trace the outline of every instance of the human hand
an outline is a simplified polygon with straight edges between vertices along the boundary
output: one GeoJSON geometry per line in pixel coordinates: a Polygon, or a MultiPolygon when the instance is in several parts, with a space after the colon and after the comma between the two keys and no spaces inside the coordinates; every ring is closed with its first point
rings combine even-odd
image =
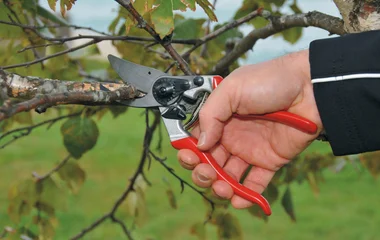
{"type": "MultiPolygon", "coordinates": [[[[318,135],[322,129],[322,125],[314,97],[310,76],[310,69],[307,50],[295,53],[291,54],[266,62],[255,65],[249,65],[238,68],[227,77],[221,83],[211,94],[202,108],[199,117],[199,125],[191,132],[198,140],[198,148],[203,151],[210,151],[219,165],[223,166],[224,171],[239,181],[249,165],[253,166],[244,181],[244,185],[259,193],[263,192],[277,170],[306,148],[318,135]],[[283,124],[261,120],[232,118],[232,114],[236,113],[240,115],[262,114],[285,110],[313,121],[318,127],[318,132],[313,135],[305,133],[283,124]]],[[[231,199],[232,206],[236,208],[245,208],[251,206],[250,202],[234,194],[232,189],[226,182],[216,179],[216,174],[210,165],[201,163],[198,157],[191,150],[180,150],[177,155],[183,167],[192,171],[193,182],[200,187],[212,187],[215,194],[224,199],[231,199]]]]}

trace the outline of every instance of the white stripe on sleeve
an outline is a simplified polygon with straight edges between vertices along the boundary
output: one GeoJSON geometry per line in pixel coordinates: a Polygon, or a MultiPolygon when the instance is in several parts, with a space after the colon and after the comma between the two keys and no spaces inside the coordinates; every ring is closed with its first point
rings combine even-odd
{"type": "Polygon", "coordinates": [[[380,73],[362,73],[360,74],[353,74],[347,75],[337,76],[322,78],[316,78],[311,80],[312,83],[319,83],[328,82],[339,81],[355,79],[370,78],[380,78],[380,73]]]}

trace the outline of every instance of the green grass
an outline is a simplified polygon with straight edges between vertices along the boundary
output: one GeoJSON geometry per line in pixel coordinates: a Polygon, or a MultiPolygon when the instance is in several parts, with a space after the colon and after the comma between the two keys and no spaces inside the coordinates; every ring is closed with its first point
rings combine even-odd
{"type": "MultiPolygon", "coordinates": [[[[291,185],[297,219],[296,223],[291,222],[278,201],[273,206],[273,213],[267,224],[251,216],[247,211],[230,209],[232,213],[237,216],[243,229],[245,239],[379,239],[380,209],[378,205],[380,197],[380,182],[373,179],[366,171],[358,173],[352,166],[348,166],[337,175],[327,170],[324,174],[326,181],[320,185],[321,192],[318,197],[314,195],[307,183],[291,185]]],[[[139,161],[144,131],[144,118],[139,115],[143,110],[134,109],[114,120],[109,114],[99,122],[100,136],[95,148],[80,159],[81,166],[85,169],[87,176],[86,182],[77,195],[67,196],[67,210],[57,212],[59,224],[55,239],[68,239],[79,232],[110,209],[125,188],[139,161]]],[[[196,240],[197,238],[188,233],[192,224],[205,220],[206,206],[200,196],[188,188],[180,195],[178,182],[157,163],[153,162],[147,175],[153,186],[146,190],[146,220],[144,224],[135,228],[132,234],[138,239],[169,239],[196,240]],[[168,179],[175,192],[179,209],[171,209],[166,194],[167,184],[164,179],[168,179]]],[[[58,123],[48,131],[44,128],[37,129],[29,136],[16,142],[0,151],[0,228],[7,225],[14,225],[7,216],[7,192],[11,184],[22,178],[29,178],[32,172],[45,173],[68,154],[63,146],[58,123]]],[[[126,239],[119,226],[107,221],[83,239],[126,239]]],[[[179,167],[176,158],[176,151],[171,148],[165,135],[162,155],[169,157],[167,163],[186,179],[190,180],[190,172],[179,167]]],[[[131,221],[124,204],[118,214],[130,226],[131,221]]],[[[207,239],[216,239],[216,229],[209,225],[207,239]]],[[[312,145],[312,151],[329,151],[324,144],[312,145]]],[[[36,121],[40,120],[39,115],[36,121]]]]}

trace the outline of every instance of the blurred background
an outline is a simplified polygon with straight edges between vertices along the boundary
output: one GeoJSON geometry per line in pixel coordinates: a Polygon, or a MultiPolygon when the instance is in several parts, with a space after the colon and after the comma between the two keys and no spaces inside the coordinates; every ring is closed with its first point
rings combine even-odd
{"type": "MultiPolygon", "coordinates": [[[[307,181],[291,184],[292,199],[296,221],[291,220],[284,210],[280,199],[273,203],[273,215],[266,221],[253,216],[249,211],[227,208],[237,222],[237,231],[242,232],[242,237],[229,239],[352,239],[371,240],[380,239],[380,210],[378,205],[380,197],[380,182],[353,159],[352,161],[342,161],[340,165],[325,169],[317,190],[314,185],[307,181]]],[[[55,239],[68,239],[78,233],[108,211],[129,183],[129,179],[135,170],[140,158],[145,129],[144,111],[139,109],[128,109],[126,113],[116,118],[109,114],[105,115],[98,123],[100,134],[95,148],[80,159],[80,164],[86,173],[86,181],[77,193],[62,193],[51,198],[63,205],[62,210],[56,211],[57,218],[55,239]]],[[[129,226],[133,226],[134,239],[180,239],[185,240],[208,239],[218,239],[218,228],[211,224],[200,230],[196,227],[205,221],[209,207],[202,198],[188,187],[181,193],[180,183],[159,164],[153,160],[147,174],[151,186],[144,185],[145,192],[144,199],[135,204],[140,204],[138,218],[131,218],[129,210],[134,199],[129,199],[120,209],[118,214],[129,226]]],[[[41,174],[45,173],[66,156],[68,151],[64,148],[59,123],[49,128],[43,127],[35,130],[32,134],[0,150],[0,229],[6,226],[16,227],[7,213],[9,202],[8,189],[20,179],[29,178],[33,172],[41,174]]],[[[242,64],[258,63],[295,51],[308,48],[310,42],[316,39],[332,37],[325,31],[311,27],[304,29],[301,39],[292,45],[279,37],[272,37],[258,42],[245,60],[240,60],[242,64]]],[[[96,29],[102,31],[107,31],[109,24],[117,13],[117,5],[114,1],[94,0],[78,0],[68,14],[71,23],[96,29]]],[[[114,225],[111,221],[107,221],[88,234],[84,239],[126,239],[120,228],[114,225]]],[[[298,0],[298,6],[304,12],[315,10],[339,17],[339,13],[332,0],[298,0]]],[[[190,182],[191,173],[180,168],[176,156],[176,151],[171,147],[166,135],[163,135],[161,157],[167,157],[167,163],[179,175],[190,182]]],[[[220,22],[230,21],[243,1],[218,0],[215,12],[220,22]]],[[[97,58],[101,65],[107,65],[106,56],[110,53],[119,55],[110,43],[105,42],[98,45],[102,55],[97,58]]],[[[332,153],[328,144],[319,142],[312,145],[306,153],[332,153]]],[[[185,16],[195,18],[208,18],[199,6],[197,11],[179,12],[185,16]]],[[[33,114],[34,122],[45,120],[42,116],[33,114]]],[[[247,33],[253,28],[245,25],[241,30],[247,33]]],[[[286,186],[279,188],[280,195],[284,194],[286,186]]],[[[70,33],[74,35],[87,32],[81,30],[70,33]]],[[[49,9],[47,1],[40,1],[42,5],[49,9]]],[[[155,136],[153,145],[159,143],[159,137],[155,136]]]]}

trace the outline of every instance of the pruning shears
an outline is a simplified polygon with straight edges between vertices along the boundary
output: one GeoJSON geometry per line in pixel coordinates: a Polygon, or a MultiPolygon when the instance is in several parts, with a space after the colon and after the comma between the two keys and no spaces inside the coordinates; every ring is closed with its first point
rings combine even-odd
{"type": "MultiPolygon", "coordinates": [[[[266,215],[271,215],[271,209],[267,200],[260,194],[244,186],[224,172],[223,168],[218,164],[210,153],[201,151],[197,147],[197,139],[192,136],[188,131],[197,121],[199,111],[206,100],[208,95],[222,82],[223,78],[219,76],[206,75],[202,76],[172,76],[153,68],[140,65],[109,55],[108,58],[113,68],[118,74],[122,80],[135,86],[144,96],[136,99],[119,101],[122,104],[139,108],[158,108],[167,131],[172,145],[176,149],[190,149],[200,158],[201,162],[210,164],[217,174],[218,179],[227,182],[232,188],[235,194],[260,206],[263,211],[266,215]],[[192,114],[187,123],[182,123],[186,119],[188,114],[192,114]]],[[[249,115],[250,118],[260,119],[282,123],[311,134],[316,133],[317,128],[316,124],[302,117],[286,111],[280,111],[262,115],[249,115]]],[[[233,117],[238,117],[247,118],[247,116],[234,115],[233,117]]]]}

